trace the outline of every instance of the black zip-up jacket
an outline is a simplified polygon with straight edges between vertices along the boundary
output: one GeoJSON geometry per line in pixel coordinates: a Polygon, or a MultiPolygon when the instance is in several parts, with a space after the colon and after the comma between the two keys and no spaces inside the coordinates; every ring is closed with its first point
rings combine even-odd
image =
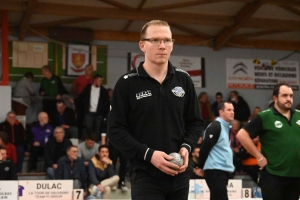
{"type": "MultiPolygon", "coordinates": [[[[52,167],[54,163],[56,143],[57,143],[55,138],[53,137],[49,139],[44,148],[44,157],[45,161],[44,163],[44,167],[45,171],[48,167],[52,167]]],[[[66,151],[69,146],[72,146],[72,144],[70,140],[66,138],[64,138],[63,142],[64,150],[66,151]]]]}
{"type": "Polygon", "coordinates": [[[131,170],[141,169],[156,177],[168,176],[152,165],[150,161],[155,150],[163,151],[167,154],[174,152],[179,152],[180,148],[184,147],[190,152],[192,151],[202,133],[204,124],[200,114],[200,110],[194,86],[192,81],[186,71],[173,67],[169,61],[167,75],[162,84],[161,84],[147,74],[141,63],[138,68],[132,70],[120,78],[115,86],[111,104],[111,109],[108,119],[108,137],[110,141],[116,148],[128,157],[131,170]]]}
{"type": "Polygon", "coordinates": [[[15,124],[12,127],[9,122],[5,121],[0,124],[0,131],[5,131],[8,135],[8,141],[16,146],[23,146],[25,152],[28,152],[28,145],[26,137],[26,133],[24,128],[23,125],[16,120],[15,124]]]}
{"type": "Polygon", "coordinates": [[[58,167],[55,171],[55,178],[58,179],[63,179],[63,180],[67,179],[76,180],[76,179],[80,181],[82,185],[82,188],[84,188],[85,184],[85,174],[86,176],[85,170],[85,166],[83,161],[81,158],[77,158],[77,159],[73,161],[73,165],[71,167],[71,162],[67,155],[60,158],[57,163],[58,167]]]}

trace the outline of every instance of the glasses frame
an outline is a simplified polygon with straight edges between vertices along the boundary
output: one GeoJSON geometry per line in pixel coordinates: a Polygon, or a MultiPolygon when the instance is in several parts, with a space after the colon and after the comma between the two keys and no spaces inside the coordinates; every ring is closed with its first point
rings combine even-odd
{"type": "Polygon", "coordinates": [[[143,41],[147,41],[151,43],[159,46],[162,42],[162,40],[165,46],[170,46],[174,44],[175,40],[176,39],[171,39],[171,43],[169,44],[164,41],[168,39],[164,39],[152,38],[145,38],[141,40],[143,41]],[[157,45],[156,42],[153,40],[159,40],[159,42],[157,45]]]}

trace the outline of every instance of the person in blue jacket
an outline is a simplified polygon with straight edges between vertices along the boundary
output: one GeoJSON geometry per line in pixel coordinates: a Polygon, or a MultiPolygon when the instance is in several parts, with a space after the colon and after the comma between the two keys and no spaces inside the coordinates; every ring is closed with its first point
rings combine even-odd
{"type": "Polygon", "coordinates": [[[228,200],[227,190],[227,186],[230,175],[234,170],[233,159],[233,153],[230,146],[230,139],[229,135],[231,126],[229,122],[231,122],[234,118],[234,108],[232,102],[221,102],[218,109],[220,114],[215,121],[210,124],[207,128],[204,134],[204,139],[201,147],[201,151],[198,164],[199,170],[203,175],[204,172],[204,177],[208,186],[210,190],[210,200],[228,200]]]}

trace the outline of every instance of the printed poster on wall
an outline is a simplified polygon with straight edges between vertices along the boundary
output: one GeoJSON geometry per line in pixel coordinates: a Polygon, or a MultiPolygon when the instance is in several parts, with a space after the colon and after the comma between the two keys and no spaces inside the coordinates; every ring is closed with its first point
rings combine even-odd
{"type": "MultiPolygon", "coordinates": [[[[196,57],[180,56],[171,55],[169,60],[173,65],[174,66],[188,72],[193,82],[195,87],[205,87],[204,65],[204,59],[200,57],[196,57]]],[[[142,53],[129,53],[128,58],[128,71],[138,66],[140,62],[144,61],[144,54],[142,53]]]]}
{"type": "Polygon", "coordinates": [[[67,64],[67,75],[70,76],[76,76],[83,75],[85,66],[90,63],[90,47],[86,45],[68,45],[67,64]]]}
{"type": "Polygon", "coordinates": [[[262,60],[258,63],[254,63],[252,59],[226,59],[227,78],[227,88],[244,89],[273,89],[274,85],[282,82],[287,83],[291,86],[293,90],[299,90],[299,65],[298,61],[280,61],[276,63],[272,63],[271,60],[262,60]]]}

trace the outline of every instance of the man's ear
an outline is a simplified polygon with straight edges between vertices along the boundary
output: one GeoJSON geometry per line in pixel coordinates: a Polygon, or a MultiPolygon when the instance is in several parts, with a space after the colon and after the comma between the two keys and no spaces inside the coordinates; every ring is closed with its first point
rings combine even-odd
{"type": "Polygon", "coordinates": [[[141,51],[145,53],[146,49],[145,51],[145,43],[142,41],[139,42],[139,46],[141,50],[141,51]]]}

